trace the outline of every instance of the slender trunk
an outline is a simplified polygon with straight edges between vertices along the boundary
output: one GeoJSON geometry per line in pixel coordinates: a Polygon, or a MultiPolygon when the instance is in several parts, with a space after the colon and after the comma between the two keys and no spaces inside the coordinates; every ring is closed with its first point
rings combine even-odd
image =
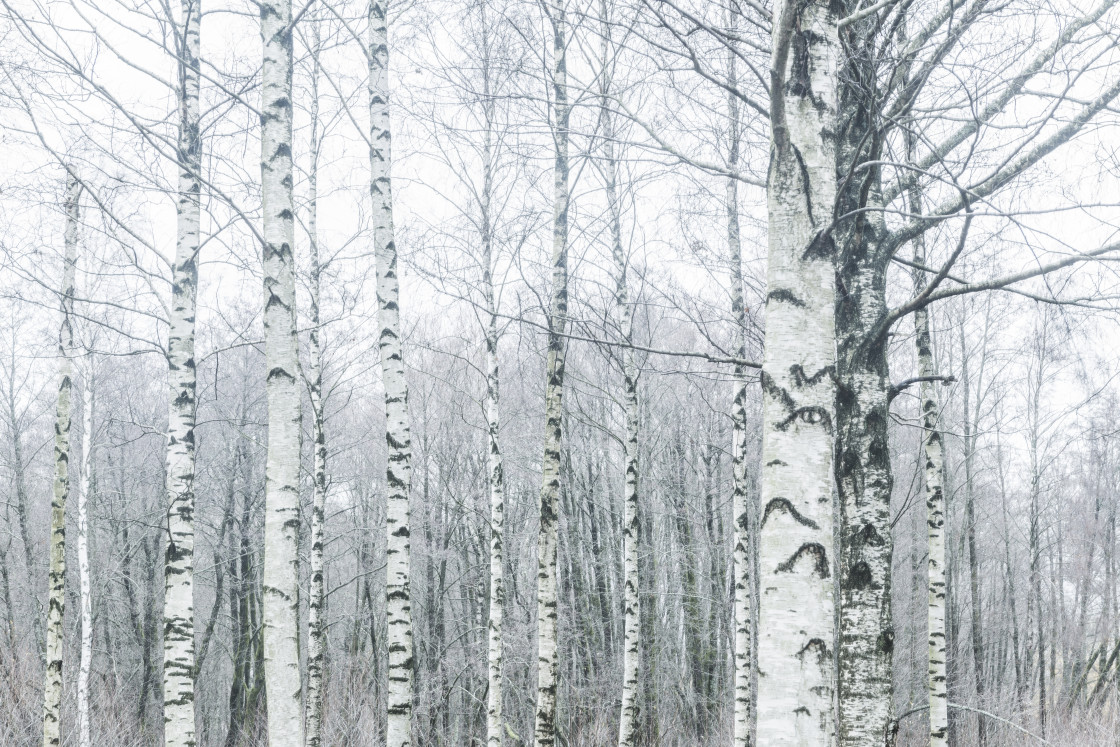
{"type": "MultiPolygon", "coordinates": [[[[946,610],[946,572],[944,472],[943,436],[939,427],[940,413],[933,381],[921,381],[920,385],[919,404],[923,430],[923,456],[927,517],[928,577],[927,629],[928,633],[927,688],[929,710],[930,747],[945,747],[948,743],[949,729],[946,663],[947,659],[945,618],[946,610]]],[[[935,375],[928,308],[923,307],[914,313],[919,377],[931,377],[935,375]]],[[[914,263],[916,267],[926,267],[925,237],[920,235],[914,241],[914,263]]],[[[922,214],[922,193],[917,185],[911,187],[909,194],[911,214],[922,214]]],[[[920,293],[924,287],[922,270],[914,270],[915,294],[920,293]]],[[[912,156],[913,140],[908,137],[908,146],[912,156]]]]}
{"type": "Polygon", "coordinates": [[[325,506],[328,483],[323,388],[323,365],[320,296],[322,273],[317,230],[317,191],[318,161],[320,149],[318,83],[320,68],[320,29],[318,19],[313,17],[311,24],[312,45],[310,165],[308,179],[308,210],[307,225],[310,260],[310,315],[309,352],[310,374],[309,396],[314,425],[313,495],[310,522],[310,597],[308,605],[308,641],[305,721],[307,747],[320,747],[323,709],[324,671],[326,648],[326,628],[324,616],[324,538],[325,506]]]}
{"type": "MultiPolygon", "coordinates": [[[[487,747],[501,747],[503,731],[502,709],[503,661],[503,623],[505,602],[503,529],[504,525],[504,475],[500,445],[500,383],[498,350],[499,340],[497,305],[494,283],[493,228],[492,204],[493,174],[495,163],[493,142],[494,102],[491,92],[489,57],[484,58],[484,104],[486,127],[483,158],[484,178],[481,207],[481,231],[483,288],[488,317],[485,335],[487,373],[486,410],[488,438],[488,458],[490,498],[490,527],[489,560],[490,568],[487,669],[488,673],[487,706],[487,747]]],[[[481,7],[482,19],[483,49],[490,51],[485,3],[481,7]]]]}
{"type": "MultiPolygon", "coordinates": [[[[928,644],[927,659],[927,690],[929,706],[930,745],[934,747],[947,744],[949,735],[948,698],[947,694],[946,597],[945,501],[943,437],[939,427],[939,410],[933,381],[922,381],[920,385],[919,404],[923,430],[923,457],[927,515],[928,582],[927,623],[928,644]]],[[[920,308],[914,314],[919,377],[931,377],[935,375],[928,308],[920,308]]],[[[922,197],[921,189],[915,184],[909,191],[910,209],[913,215],[922,215],[922,197]]],[[[914,240],[914,262],[916,267],[925,267],[926,259],[924,237],[920,236],[914,240]]],[[[924,288],[922,271],[914,270],[915,294],[924,288]]],[[[912,158],[913,138],[908,136],[908,155],[912,158]]]]}
{"type": "Polygon", "coordinates": [[[1044,319],[1039,335],[1037,346],[1037,357],[1028,416],[1029,431],[1028,444],[1031,470],[1029,536],[1031,595],[1033,599],[1038,652],[1038,712],[1040,732],[1044,739],[1047,731],[1046,691],[1047,686],[1046,667],[1046,643],[1045,639],[1041,569],[1042,540],[1041,509],[1041,422],[1041,400],[1048,355],[1048,332],[1044,319]]]}
{"type": "Polygon", "coordinates": [[[836,74],[839,50],[834,8],[825,2],[795,3],[786,1],[776,4],[771,90],[772,137],[768,195],[769,245],[767,318],[763,370],[763,443],[759,553],[760,575],[758,736],[766,745],[831,745],[835,731],[835,615],[833,571],[833,431],[835,419],[835,244],[829,232],[836,198],[835,120],[837,103],[836,74]]]}
{"type": "Polygon", "coordinates": [[[539,513],[537,609],[538,613],[537,651],[538,655],[538,676],[534,739],[535,747],[553,747],[556,742],[556,700],[558,680],[557,605],[558,506],[561,487],[561,466],[563,442],[563,394],[566,346],[564,335],[567,320],[568,286],[567,254],[569,193],[568,136],[569,113],[566,65],[566,47],[567,41],[565,0],[550,0],[548,9],[553,36],[552,94],[554,153],[554,201],[552,277],[548,317],[548,346],[545,397],[545,431],[539,513]]]}
{"type": "Polygon", "coordinates": [[[70,487],[69,458],[70,454],[71,405],[73,363],[71,358],[74,344],[73,316],[81,185],[73,175],[68,175],[65,202],[66,225],[65,230],[65,255],[60,293],[62,314],[58,350],[58,386],[54,448],[55,476],[51,507],[50,549],[48,578],[49,582],[46,640],[46,662],[44,684],[43,747],[57,747],[61,744],[60,723],[61,718],[65,591],[65,507],[70,487]]]}
{"type": "Polygon", "coordinates": [[[79,736],[79,747],[91,747],[89,683],[92,657],[92,607],[90,570],[88,544],[88,503],[94,483],[92,471],[92,453],[94,418],[94,388],[92,355],[85,358],[85,390],[83,400],[83,438],[80,469],[81,476],[76,497],[77,519],[77,557],[79,569],[81,632],[79,668],[77,682],[77,697],[79,736]]]}
{"type": "Polygon", "coordinates": [[[178,233],[172,277],[168,349],[169,420],[166,450],[167,532],[165,563],[163,682],[164,708],[164,739],[166,747],[192,747],[196,744],[194,707],[195,653],[193,591],[195,434],[196,404],[195,326],[200,222],[200,192],[201,146],[199,125],[200,49],[201,0],[182,0],[182,32],[179,45],[179,107],[178,164],[179,168],[178,233]]]}
{"type": "Polygon", "coordinates": [[[622,240],[622,213],[618,185],[615,124],[610,97],[610,58],[612,47],[608,2],[601,0],[600,7],[601,38],[600,81],[600,121],[603,149],[603,173],[610,224],[611,248],[616,273],[615,302],[622,348],[623,398],[626,428],[624,445],[623,546],[623,673],[618,747],[637,747],[639,735],[639,678],[643,649],[641,633],[641,605],[638,591],[639,487],[639,412],[637,361],[632,347],[633,309],[629,298],[628,277],[628,260],[622,240]]]}
{"type": "MultiPolygon", "coordinates": [[[[26,473],[22,441],[22,429],[16,406],[15,377],[15,347],[13,346],[8,390],[6,394],[9,434],[12,450],[12,469],[16,495],[16,508],[24,556],[26,589],[35,589],[37,585],[35,570],[37,566],[31,536],[28,516],[29,498],[27,490],[26,473]]],[[[33,595],[32,621],[35,638],[37,656],[42,660],[44,656],[44,620],[38,602],[38,595],[33,595]]]]}
{"type": "Polygon", "coordinates": [[[410,530],[411,442],[408,405],[408,392],[402,348],[399,302],[398,258],[394,238],[391,181],[391,141],[388,76],[387,0],[372,0],[369,7],[369,63],[371,194],[373,202],[374,248],[377,270],[379,345],[387,425],[388,460],[386,477],[387,495],[386,521],[387,529],[387,602],[389,669],[387,747],[403,747],[411,744],[411,719],[413,664],[413,639],[410,584],[410,530]]]}
{"type": "Polygon", "coordinates": [[[640,598],[638,592],[639,484],[639,426],[638,369],[632,343],[633,311],[629,298],[627,276],[628,264],[621,238],[621,220],[615,173],[617,167],[611,142],[612,135],[607,136],[607,189],[611,215],[612,251],[617,273],[616,296],[622,340],[626,346],[623,350],[623,393],[626,425],[625,448],[624,527],[624,601],[623,686],[619,747],[636,747],[639,711],[637,702],[638,678],[643,649],[640,631],[640,598]]]}
{"type": "MultiPolygon", "coordinates": [[[[734,721],[733,744],[737,747],[749,747],[752,743],[754,720],[753,673],[754,611],[752,605],[755,588],[752,563],[753,533],[748,497],[747,472],[747,421],[748,367],[737,363],[734,369],[732,416],[732,508],[735,528],[733,556],[734,572],[734,656],[735,668],[733,717],[734,721]]],[[[730,270],[731,302],[737,357],[745,361],[747,354],[748,317],[744,300],[739,212],[738,180],[730,177],[725,184],[725,211],[727,223],[728,258],[730,270]]],[[[740,109],[738,96],[729,93],[728,102],[730,126],[727,164],[730,171],[737,171],[739,167],[740,145],[740,109]]],[[[728,80],[732,89],[738,84],[735,52],[728,52],[728,80]]]]}
{"type": "MultiPolygon", "coordinates": [[[[970,397],[973,384],[970,379],[968,363],[969,359],[964,331],[962,327],[961,338],[961,360],[963,388],[963,440],[965,475],[965,519],[969,561],[969,581],[970,585],[972,654],[976,681],[977,707],[984,709],[985,677],[979,562],[977,553],[976,532],[974,474],[974,454],[976,446],[975,432],[979,429],[980,395],[984,369],[983,360],[976,381],[977,399],[975,412],[970,406],[970,397]]],[[[987,743],[987,723],[985,717],[978,717],[978,747],[984,747],[987,743]]],[[[985,325],[985,340],[989,332],[985,325]]]]}
{"type": "Polygon", "coordinates": [[[260,4],[261,30],[263,43],[261,155],[263,218],[264,315],[268,433],[266,476],[263,575],[263,618],[264,672],[267,694],[269,747],[303,747],[304,739],[299,642],[298,538],[300,523],[299,485],[301,404],[296,320],[292,146],[292,0],[266,0],[260,4]]]}

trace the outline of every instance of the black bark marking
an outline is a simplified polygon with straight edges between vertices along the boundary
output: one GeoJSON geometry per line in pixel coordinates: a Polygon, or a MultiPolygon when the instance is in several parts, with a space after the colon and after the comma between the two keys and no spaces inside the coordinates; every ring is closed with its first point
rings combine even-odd
{"type": "Polygon", "coordinates": [[[790,558],[778,565],[775,571],[788,573],[793,572],[798,561],[805,555],[813,556],[813,571],[822,579],[829,578],[830,574],[829,564],[826,550],[820,543],[806,542],[799,547],[790,558]]]}
{"type": "Polygon", "coordinates": [[[765,526],[767,520],[773,511],[782,510],[800,524],[815,530],[819,530],[819,525],[814,521],[801,514],[792,504],[789,500],[783,497],[777,497],[770,500],[765,509],[761,522],[761,526],[765,526]]]}

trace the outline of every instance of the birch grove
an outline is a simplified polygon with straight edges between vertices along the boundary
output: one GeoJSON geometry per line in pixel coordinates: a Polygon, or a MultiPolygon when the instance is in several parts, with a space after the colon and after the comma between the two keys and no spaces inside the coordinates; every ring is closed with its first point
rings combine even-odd
{"type": "Polygon", "coordinates": [[[1120,737],[1120,468],[1118,342],[1120,4],[1117,0],[644,2],[483,0],[149,3],[134,0],[0,1],[0,745],[283,746],[449,745],[607,747],[1114,744],[1120,737]]]}

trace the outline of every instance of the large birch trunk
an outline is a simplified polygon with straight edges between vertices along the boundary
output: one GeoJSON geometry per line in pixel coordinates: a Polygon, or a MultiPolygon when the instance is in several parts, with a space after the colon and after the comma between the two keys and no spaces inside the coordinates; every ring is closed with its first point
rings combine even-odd
{"type": "Polygon", "coordinates": [[[410,530],[411,442],[408,406],[408,392],[402,348],[399,301],[398,257],[394,239],[391,180],[391,135],[389,110],[387,0],[373,0],[369,7],[369,63],[371,194],[373,202],[374,250],[376,260],[380,359],[385,398],[388,457],[386,477],[387,577],[386,581],[389,664],[387,747],[403,747],[411,744],[411,717],[413,662],[413,639],[410,586],[410,530]]]}
{"type": "Polygon", "coordinates": [[[46,663],[44,681],[43,747],[58,747],[61,743],[60,723],[61,717],[65,592],[65,508],[70,486],[69,459],[70,455],[71,404],[73,365],[72,356],[74,341],[73,318],[78,234],[80,183],[73,175],[68,175],[66,188],[65,209],[66,218],[63,281],[60,290],[62,317],[58,347],[59,365],[54,448],[55,474],[51,507],[51,523],[48,578],[49,585],[46,634],[46,663]]]}
{"type": "Polygon", "coordinates": [[[298,382],[298,340],[296,332],[292,142],[292,12],[290,0],[267,0],[259,5],[263,46],[262,83],[262,186],[265,356],[268,423],[263,574],[263,620],[264,666],[270,747],[303,747],[304,738],[299,647],[298,538],[300,523],[299,488],[301,398],[298,382]]]}
{"type": "Polygon", "coordinates": [[[309,172],[307,229],[309,240],[310,266],[310,317],[309,350],[310,376],[309,396],[314,422],[314,449],[312,509],[310,519],[310,595],[308,610],[306,702],[305,715],[307,747],[320,747],[323,706],[324,671],[326,647],[324,567],[324,540],[325,506],[328,482],[323,389],[323,367],[320,295],[322,270],[317,231],[317,191],[318,159],[320,146],[319,129],[318,77],[320,70],[320,31],[318,19],[311,19],[312,52],[310,166],[309,172]]]}
{"type": "Polygon", "coordinates": [[[562,0],[554,0],[547,5],[553,36],[552,75],[554,160],[554,202],[552,278],[548,315],[548,345],[545,396],[545,440],[542,461],[538,543],[537,634],[538,674],[534,740],[536,747],[553,747],[556,742],[556,700],[558,679],[557,624],[557,580],[558,520],[563,440],[563,394],[566,347],[565,333],[567,316],[568,288],[567,252],[569,195],[568,132],[569,114],[566,65],[566,11],[562,0]]]}
{"type": "Polygon", "coordinates": [[[85,390],[83,400],[83,438],[80,468],[81,474],[76,500],[77,526],[77,557],[79,569],[79,594],[81,629],[79,668],[77,682],[77,699],[79,734],[79,747],[91,747],[89,681],[91,668],[93,639],[92,632],[92,609],[90,569],[88,543],[88,512],[87,507],[93,484],[91,455],[93,438],[94,393],[92,356],[87,356],[85,362],[85,390]]]}
{"type": "Polygon", "coordinates": [[[164,742],[169,747],[192,747],[196,744],[194,710],[195,653],[193,599],[194,498],[196,394],[195,325],[200,224],[200,189],[201,147],[199,126],[200,48],[200,0],[182,0],[178,148],[179,182],[177,243],[172,273],[172,294],[169,319],[168,364],[169,409],[166,453],[167,531],[165,562],[163,690],[164,712],[164,742]]]}
{"type": "Polygon", "coordinates": [[[835,117],[838,44],[836,18],[831,4],[817,1],[803,4],[785,1],[776,4],[771,83],[772,140],[768,192],[769,228],[768,295],[763,372],[763,451],[761,480],[758,734],[766,745],[830,745],[834,737],[835,635],[833,572],[833,429],[835,417],[835,341],[834,332],[835,246],[830,234],[836,191],[835,117]]]}
{"type": "MultiPolygon", "coordinates": [[[[890,255],[885,245],[886,227],[880,210],[880,172],[875,163],[880,157],[882,142],[866,135],[879,126],[878,113],[863,84],[877,74],[869,57],[861,52],[847,56],[840,99],[840,128],[838,177],[842,184],[838,212],[850,216],[837,226],[839,253],[837,293],[837,361],[836,466],[840,516],[838,566],[840,639],[845,642],[838,652],[839,743],[844,747],[888,744],[892,743],[891,698],[894,641],[890,591],[892,545],[889,504],[893,486],[888,437],[890,381],[884,321],[887,315],[886,284],[890,255]]],[[[874,43],[874,20],[847,26],[845,45],[862,51],[874,43]]],[[[856,3],[847,3],[847,12],[855,11],[856,3]]]]}

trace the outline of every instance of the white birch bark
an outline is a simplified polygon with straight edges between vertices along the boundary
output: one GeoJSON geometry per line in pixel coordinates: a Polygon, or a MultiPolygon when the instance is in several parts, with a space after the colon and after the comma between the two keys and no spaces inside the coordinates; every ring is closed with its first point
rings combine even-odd
{"type": "MultiPolygon", "coordinates": [[[[928,679],[930,747],[943,747],[948,744],[947,662],[945,620],[946,616],[946,576],[944,490],[944,464],[941,432],[939,428],[939,409],[933,382],[924,380],[920,385],[919,399],[923,430],[923,449],[928,538],[928,679]]],[[[926,377],[935,375],[933,363],[928,312],[924,308],[915,312],[916,341],[920,376],[926,377]]],[[[924,251],[915,249],[915,263],[924,266],[924,251]]],[[[915,242],[916,247],[925,242],[919,237],[915,242]]]]}
{"type": "Polygon", "coordinates": [[[385,392],[386,436],[388,455],[386,475],[387,579],[386,583],[389,663],[387,747],[404,747],[411,744],[411,717],[413,664],[413,639],[410,584],[410,531],[411,441],[408,404],[408,392],[402,346],[399,303],[398,258],[394,238],[391,179],[391,135],[389,110],[387,0],[372,0],[369,6],[369,67],[371,188],[377,280],[379,343],[382,379],[385,392]]]}
{"type": "MultiPolygon", "coordinates": [[[[503,739],[502,703],[503,667],[504,566],[503,530],[504,524],[504,474],[500,444],[500,378],[498,351],[499,338],[497,304],[494,284],[493,229],[492,203],[494,160],[493,132],[494,122],[494,101],[491,89],[490,67],[488,59],[483,68],[484,107],[486,127],[483,154],[483,189],[481,203],[481,231],[483,287],[488,318],[485,333],[487,376],[486,411],[488,431],[488,453],[491,538],[487,668],[488,672],[487,719],[487,747],[501,747],[503,739]]],[[[489,50],[486,3],[479,5],[482,16],[483,49],[489,50]]]]}
{"type": "Polygon", "coordinates": [[[301,394],[298,385],[298,353],[294,275],[294,223],[292,151],[292,12],[290,0],[267,0],[259,5],[263,48],[261,161],[262,185],[265,356],[268,423],[263,574],[263,620],[264,666],[270,747],[303,747],[304,739],[299,647],[298,536],[300,523],[299,486],[301,394]]]}
{"type": "Polygon", "coordinates": [[[623,401],[625,413],[625,457],[623,537],[624,547],[624,598],[623,681],[619,741],[620,747],[637,747],[639,736],[639,676],[643,652],[641,633],[641,612],[638,563],[639,523],[639,435],[638,367],[632,343],[633,311],[629,298],[628,277],[628,261],[622,242],[621,211],[617,185],[618,163],[615,156],[613,119],[608,96],[604,90],[604,165],[607,199],[610,217],[612,255],[617,273],[615,295],[623,357],[623,401]]]}
{"type": "Polygon", "coordinates": [[[622,241],[622,219],[618,183],[619,166],[615,149],[616,137],[611,88],[612,23],[607,0],[600,1],[600,123],[603,152],[603,173],[610,224],[611,249],[616,275],[615,299],[623,366],[623,401],[626,429],[624,445],[623,588],[623,673],[618,747],[636,747],[639,739],[639,683],[643,651],[639,578],[639,436],[638,366],[632,343],[633,309],[629,299],[628,276],[628,260],[622,241]]]}
{"type": "Polygon", "coordinates": [[[553,38],[552,78],[554,158],[554,197],[552,275],[548,315],[548,345],[545,396],[545,431],[539,513],[537,596],[538,627],[537,638],[538,672],[534,741],[535,747],[553,747],[556,743],[556,700],[558,681],[557,625],[558,621],[557,594],[558,519],[563,441],[563,393],[566,351],[565,336],[568,296],[567,252],[569,195],[568,133],[569,115],[566,63],[566,11],[562,0],[553,0],[547,7],[553,38]]]}
{"type": "MultiPolygon", "coordinates": [[[[489,319],[486,334],[487,374],[487,412],[489,449],[491,541],[490,546],[490,610],[488,624],[488,663],[487,740],[488,747],[501,747],[503,730],[502,719],[503,646],[502,628],[504,613],[504,562],[503,539],[504,511],[504,476],[500,447],[498,334],[496,309],[491,266],[491,242],[488,233],[484,241],[484,282],[489,319]]],[[[489,173],[486,178],[489,184],[489,173]]]]}
{"type": "Polygon", "coordinates": [[[201,0],[182,0],[179,53],[179,116],[178,151],[179,181],[177,242],[172,274],[167,363],[169,404],[166,456],[167,526],[163,620],[164,636],[163,666],[164,740],[166,747],[193,747],[196,743],[194,709],[195,655],[193,589],[195,429],[196,411],[195,323],[200,225],[200,189],[201,147],[199,126],[200,48],[201,0]]]}
{"type": "Polygon", "coordinates": [[[827,2],[794,3],[787,0],[776,4],[771,81],[772,144],[768,192],[769,226],[768,294],[763,372],[763,463],[761,475],[760,566],[758,737],[763,745],[831,745],[835,730],[835,617],[833,571],[833,430],[835,415],[835,245],[827,231],[832,224],[836,191],[835,127],[839,44],[834,10],[827,2]]]}
{"type": "MultiPolygon", "coordinates": [[[[751,559],[752,531],[748,500],[747,471],[747,423],[748,367],[737,364],[734,369],[734,390],[732,408],[732,508],[735,525],[733,557],[734,576],[735,666],[733,723],[733,744],[737,747],[749,747],[752,743],[754,721],[752,688],[754,668],[753,645],[754,640],[752,603],[754,592],[751,559]]],[[[744,301],[737,179],[729,178],[726,183],[725,204],[730,272],[732,316],[735,327],[736,355],[741,361],[747,358],[747,315],[744,301]]],[[[738,171],[740,148],[739,99],[733,94],[728,95],[730,125],[727,162],[729,170],[738,171]]],[[[733,89],[738,83],[735,52],[728,52],[728,83],[733,89]]]]}
{"type": "Polygon", "coordinates": [[[49,584],[46,635],[46,663],[44,681],[43,747],[58,747],[61,743],[60,723],[61,717],[65,589],[65,508],[70,486],[70,444],[74,333],[73,326],[75,282],[81,185],[73,175],[68,175],[65,202],[65,253],[62,284],[60,289],[62,316],[58,346],[59,365],[54,448],[55,474],[52,498],[48,580],[49,584]]]}
{"type": "Polygon", "coordinates": [[[77,557],[79,569],[79,591],[81,626],[80,655],[77,683],[77,699],[79,734],[79,747],[91,747],[89,684],[93,646],[91,585],[88,543],[88,513],[87,506],[93,485],[91,456],[93,439],[94,389],[92,355],[85,358],[85,389],[83,401],[83,437],[80,468],[80,481],[76,497],[77,531],[77,557]]]}
{"type": "Polygon", "coordinates": [[[323,706],[324,671],[326,647],[324,568],[324,539],[325,505],[328,482],[323,387],[323,367],[320,295],[322,271],[317,230],[317,191],[318,161],[320,145],[319,130],[318,78],[320,70],[320,30],[318,18],[311,18],[312,47],[310,163],[308,179],[308,210],[307,225],[310,259],[310,316],[309,351],[310,375],[309,396],[314,424],[313,496],[310,523],[310,597],[308,605],[308,641],[305,719],[307,747],[320,747],[323,706]]]}
{"type": "MultiPolygon", "coordinates": [[[[934,380],[920,381],[919,407],[923,431],[923,472],[925,487],[927,518],[928,569],[927,629],[928,633],[927,680],[929,708],[930,747],[946,747],[949,735],[947,691],[946,610],[946,562],[944,496],[944,462],[942,436],[939,426],[939,411],[934,380]]],[[[924,306],[915,311],[914,317],[918,375],[923,378],[935,376],[928,309],[924,306]]],[[[915,183],[908,191],[911,213],[921,215],[923,211],[921,188],[915,183]]],[[[924,233],[914,239],[914,263],[916,267],[926,267],[924,233]]],[[[915,294],[923,289],[923,273],[914,269],[915,294]]],[[[908,155],[912,161],[914,138],[907,134],[908,155]]]]}

